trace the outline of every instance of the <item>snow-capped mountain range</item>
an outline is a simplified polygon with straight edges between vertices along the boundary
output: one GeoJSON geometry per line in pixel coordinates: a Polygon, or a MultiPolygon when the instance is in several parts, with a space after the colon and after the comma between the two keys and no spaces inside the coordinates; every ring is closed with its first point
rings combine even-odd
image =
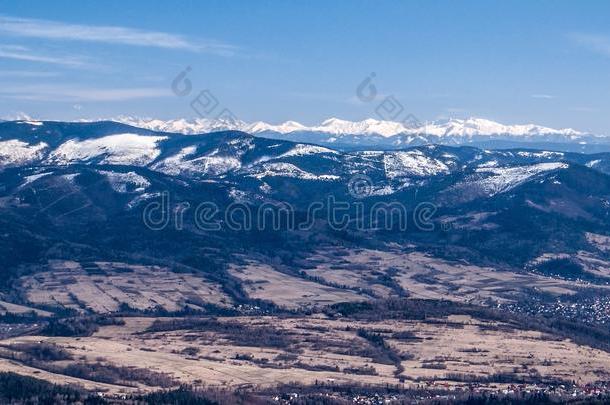
{"type": "MultiPolygon", "coordinates": [[[[98,251],[122,257],[127,251],[148,259],[153,251],[163,258],[183,253],[190,266],[198,262],[190,258],[204,257],[202,264],[211,268],[206,274],[216,274],[217,268],[205,255],[218,249],[220,264],[232,256],[224,249],[233,248],[241,255],[252,253],[252,246],[264,245],[263,252],[302,251],[303,245],[319,249],[325,246],[385,246],[386,242],[407,250],[413,247],[463,254],[479,263],[522,267],[543,252],[559,253],[587,251],[597,255],[607,254],[588,242],[587,235],[610,235],[610,153],[588,154],[526,149],[494,150],[463,146],[426,145],[394,150],[366,150],[348,151],[318,145],[266,138],[239,131],[222,131],[193,135],[149,130],[110,121],[93,122],[21,121],[0,122],[0,229],[0,253],[4,267],[11,257],[27,254],[38,247],[50,250],[32,259],[44,264],[64,250],[90,261],[98,251]],[[285,234],[283,230],[254,228],[243,232],[232,227],[234,217],[225,215],[240,207],[263,219],[270,208],[294,213],[291,217],[309,227],[285,234]],[[434,229],[417,229],[415,214],[419,206],[432,210],[434,229]],[[386,225],[397,209],[407,210],[408,229],[386,225]],[[330,221],[343,221],[344,215],[353,216],[345,231],[330,221]],[[218,207],[210,223],[207,208],[218,207]],[[171,221],[158,227],[159,214],[171,221]],[[201,228],[201,217],[205,224],[221,226],[201,228]],[[18,236],[6,238],[10,231],[18,236]]],[[[608,266],[600,264],[600,275],[608,266]]]]}
{"type": "MultiPolygon", "coordinates": [[[[593,134],[569,128],[558,129],[534,124],[523,124],[507,125],[483,118],[449,119],[421,123],[415,119],[403,122],[380,120],[370,118],[360,121],[350,121],[337,118],[330,118],[317,125],[308,126],[296,121],[288,121],[278,124],[271,124],[263,121],[247,122],[239,120],[204,118],[167,120],[129,116],[118,116],[102,121],[113,121],[144,129],[160,132],[191,135],[230,130],[238,130],[259,137],[317,144],[341,150],[392,150],[431,144],[455,146],[465,145],[489,149],[526,148],[554,150],[568,152],[594,153],[610,151],[610,136],[593,134]]],[[[17,118],[24,122],[38,122],[28,117],[17,118]]],[[[82,119],[75,122],[96,122],[96,120],[82,119]]]]}
{"type": "Polygon", "coordinates": [[[98,167],[105,176],[116,167],[123,174],[112,175],[110,181],[113,189],[128,190],[125,181],[144,194],[149,180],[137,176],[131,171],[146,170],[186,181],[213,181],[230,184],[253,184],[265,194],[274,179],[296,179],[309,182],[347,184],[352,176],[363,173],[376,184],[370,195],[380,196],[396,193],[436,177],[442,178],[454,176],[463,177],[461,181],[454,182],[454,186],[467,183],[471,187],[475,178],[487,195],[506,190],[541,173],[568,168],[566,161],[602,172],[610,171],[609,154],[590,155],[547,151],[516,150],[508,151],[492,151],[473,148],[430,145],[413,147],[398,151],[363,150],[347,152],[315,145],[253,136],[241,131],[225,131],[196,135],[187,135],[144,129],[113,122],[74,123],[27,121],[0,122],[0,172],[7,169],[43,168],[39,171],[32,171],[24,181],[28,184],[38,180],[38,175],[59,168],[63,175],[66,168],[83,166],[98,167]]]}
{"type": "Polygon", "coordinates": [[[295,132],[321,132],[334,135],[379,135],[385,137],[390,137],[403,134],[416,135],[452,136],[501,135],[522,136],[561,135],[578,137],[586,134],[570,128],[556,129],[533,124],[517,125],[506,125],[482,118],[452,119],[422,123],[415,126],[393,121],[387,121],[372,119],[366,119],[362,121],[351,121],[334,118],[327,119],[318,125],[307,126],[295,121],[288,121],[275,125],[260,121],[249,123],[242,121],[203,118],[190,120],[184,119],[163,120],[121,116],[112,120],[139,127],[159,131],[189,134],[197,134],[221,130],[238,130],[253,134],[272,132],[280,134],[289,134],[295,132]]]}
{"type": "Polygon", "coordinates": [[[569,151],[606,151],[608,147],[592,147],[591,145],[610,145],[610,138],[586,133],[569,128],[557,129],[531,124],[507,125],[481,118],[451,119],[423,123],[415,122],[405,123],[372,119],[366,119],[362,121],[349,121],[331,117],[318,125],[307,126],[295,121],[288,121],[275,125],[260,121],[249,123],[237,120],[210,119],[206,118],[162,120],[120,116],[112,120],[150,130],[188,134],[198,134],[224,130],[238,130],[262,137],[312,143],[343,149],[394,149],[429,144],[456,145],[469,145],[488,148],[507,147],[523,147],[526,142],[528,147],[545,148],[569,151]]]}
{"type": "MultiPolygon", "coordinates": [[[[238,246],[243,253],[242,241],[249,247],[263,241],[274,251],[287,248],[286,241],[294,241],[291,250],[300,249],[303,244],[339,244],[386,241],[410,249],[412,245],[436,249],[436,241],[449,244],[447,251],[467,251],[475,257],[490,251],[500,253],[518,267],[545,252],[564,253],[567,245],[575,250],[596,249],[588,245],[585,232],[610,235],[610,153],[588,154],[526,149],[493,150],[464,146],[424,145],[396,150],[343,150],[312,144],[265,138],[240,131],[223,131],[193,135],[148,130],[110,121],[83,123],[29,120],[0,122],[0,222],[4,233],[19,230],[18,238],[0,238],[0,252],[6,257],[42,244],[56,250],[56,243],[35,234],[54,226],[47,235],[74,236],[78,250],[85,241],[105,251],[131,249],[139,255],[149,254],[141,241],[144,236],[157,252],[190,251],[184,246],[238,246]],[[309,229],[288,237],[265,228],[263,233],[236,232],[227,224],[234,218],[225,216],[235,207],[243,207],[263,219],[269,207],[294,213],[292,218],[304,220],[322,204],[323,208],[309,229]],[[148,234],[157,227],[158,213],[185,214],[187,236],[177,244],[167,245],[166,239],[176,238],[173,224],[169,232],[148,234]],[[370,223],[365,229],[366,239],[336,230],[330,219],[331,205],[340,219],[346,213],[360,215],[370,223]],[[419,207],[434,207],[434,231],[419,232],[413,225],[415,210],[419,207]],[[405,231],[386,224],[398,206],[408,211],[409,230],[405,231]],[[201,207],[218,207],[211,224],[221,228],[198,228],[201,207]],[[109,244],[108,235],[121,235],[109,244]],[[16,251],[14,240],[24,246],[16,251]],[[200,244],[193,236],[205,238],[200,244]]],[[[346,225],[358,228],[361,220],[350,220],[346,225]]]]}

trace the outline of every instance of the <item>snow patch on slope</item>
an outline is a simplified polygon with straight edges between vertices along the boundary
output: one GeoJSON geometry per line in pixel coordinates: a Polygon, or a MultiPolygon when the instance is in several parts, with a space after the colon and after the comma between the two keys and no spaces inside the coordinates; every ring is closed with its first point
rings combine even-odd
{"type": "Polygon", "coordinates": [[[442,174],[446,174],[450,172],[449,167],[442,161],[426,156],[421,151],[416,150],[404,152],[391,152],[384,155],[383,160],[385,171],[387,178],[392,179],[399,177],[414,176],[418,176],[422,177],[442,174]]]}
{"type": "Polygon", "coordinates": [[[24,177],[24,183],[19,187],[22,188],[34,182],[39,179],[47,176],[53,174],[53,172],[42,172],[44,173],[40,173],[24,177]]]}
{"type": "Polygon", "coordinates": [[[478,167],[475,172],[492,174],[488,177],[475,181],[476,185],[480,187],[490,196],[505,192],[523,183],[529,179],[535,176],[548,171],[567,168],[568,164],[556,162],[550,163],[542,163],[528,166],[508,167],[478,167]]]}
{"type": "Polygon", "coordinates": [[[70,140],[60,145],[56,150],[52,152],[49,161],[58,164],[68,164],[84,162],[97,158],[103,158],[100,163],[105,164],[137,165],[142,166],[152,162],[160,153],[157,143],[168,138],[160,136],[146,136],[126,133],[128,134],[121,134],[111,135],[99,138],[81,141],[75,140],[70,140]]]}
{"type": "Polygon", "coordinates": [[[183,175],[203,175],[207,174],[214,175],[221,175],[240,168],[242,163],[238,158],[230,156],[225,156],[217,155],[218,149],[206,155],[189,159],[189,157],[195,155],[197,147],[191,146],[182,149],[180,152],[157,163],[153,167],[153,169],[172,176],[183,175]]]}
{"type": "Polygon", "coordinates": [[[282,177],[297,178],[307,180],[321,180],[326,181],[339,180],[340,176],[330,175],[317,175],[303,170],[292,164],[286,163],[266,163],[256,172],[248,176],[260,179],[267,177],[282,177]]]}
{"type": "Polygon", "coordinates": [[[561,152],[545,151],[536,152],[524,151],[519,151],[516,155],[523,157],[547,158],[562,158],[566,155],[565,154],[561,152]]]}
{"type": "Polygon", "coordinates": [[[293,148],[286,152],[275,156],[268,156],[270,155],[263,156],[256,160],[252,165],[256,165],[273,160],[285,158],[290,157],[297,157],[313,155],[317,154],[336,155],[340,154],[337,151],[327,148],[315,145],[305,144],[296,144],[293,148]]]}
{"type": "Polygon", "coordinates": [[[195,171],[190,162],[186,158],[196,153],[196,146],[190,146],[182,149],[176,154],[169,157],[153,165],[153,169],[171,176],[177,176],[183,173],[187,173],[195,171]]]}
{"type": "Polygon", "coordinates": [[[151,184],[146,178],[132,171],[126,173],[110,171],[101,171],[97,171],[106,177],[113,190],[119,193],[129,193],[133,192],[140,193],[145,191],[151,184]]]}
{"type": "Polygon", "coordinates": [[[295,156],[303,156],[315,154],[322,154],[326,153],[331,154],[337,154],[337,152],[331,149],[315,145],[301,144],[297,144],[294,148],[278,156],[278,158],[290,157],[295,156]]]}
{"type": "Polygon", "coordinates": [[[21,120],[23,121],[18,121],[19,124],[25,124],[33,126],[39,126],[43,125],[43,122],[39,121],[27,120],[21,120]]]}
{"type": "Polygon", "coordinates": [[[79,173],[73,173],[69,174],[66,174],[61,176],[61,178],[70,183],[74,185],[75,183],[76,178],[81,174],[79,173]]]}
{"type": "Polygon", "coordinates": [[[13,166],[22,165],[42,158],[44,150],[49,146],[45,143],[41,142],[35,145],[31,145],[25,142],[18,140],[10,140],[6,141],[0,141],[0,166],[13,166]]]}
{"type": "Polygon", "coordinates": [[[154,193],[144,193],[139,195],[135,197],[127,204],[127,209],[131,209],[135,207],[141,203],[147,200],[160,197],[162,193],[156,192],[154,193]]]}

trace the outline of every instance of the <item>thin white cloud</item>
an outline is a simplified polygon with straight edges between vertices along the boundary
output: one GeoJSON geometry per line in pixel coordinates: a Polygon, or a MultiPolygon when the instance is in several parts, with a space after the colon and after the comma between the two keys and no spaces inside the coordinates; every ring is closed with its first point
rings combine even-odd
{"type": "Polygon", "coordinates": [[[60,72],[42,71],[38,71],[16,70],[0,70],[0,77],[4,77],[27,78],[41,78],[56,77],[60,75],[60,72]]]}
{"type": "Polygon", "coordinates": [[[147,87],[125,88],[101,88],[77,87],[70,85],[41,85],[37,86],[18,86],[12,87],[0,86],[0,97],[4,98],[21,100],[34,101],[79,102],[87,102],[95,101],[99,102],[108,101],[121,101],[148,98],[156,98],[172,96],[172,94],[168,88],[147,87]]]}
{"type": "Polygon", "coordinates": [[[572,33],[568,35],[569,39],[580,46],[589,50],[605,56],[610,56],[610,36],[606,35],[592,34],[576,33],[572,33]]]}
{"type": "Polygon", "coordinates": [[[51,56],[37,53],[26,47],[15,45],[0,45],[0,58],[17,60],[31,62],[43,63],[59,65],[71,67],[84,67],[89,64],[84,59],[72,56],[51,56]]]}
{"type": "Polygon", "coordinates": [[[546,94],[531,94],[530,96],[531,98],[540,99],[551,99],[556,98],[552,95],[546,94]]]}
{"type": "Polygon", "coordinates": [[[39,38],[51,40],[64,40],[81,41],[149,47],[184,50],[196,52],[207,52],[228,55],[234,54],[237,49],[235,46],[212,40],[192,40],[180,35],[155,31],[150,31],[117,26],[102,26],[71,24],[46,20],[10,17],[0,15],[0,31],[13,35],[23,37],[39,38]]]}

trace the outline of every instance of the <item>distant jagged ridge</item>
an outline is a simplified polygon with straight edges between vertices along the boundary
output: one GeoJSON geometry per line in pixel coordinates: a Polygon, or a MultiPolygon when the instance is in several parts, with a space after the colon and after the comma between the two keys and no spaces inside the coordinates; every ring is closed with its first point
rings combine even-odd
{"type": "Polygon", "coordinates": [[[187,134],[199,134],[222,130],[238,130],[263,137],[301,142],[308,142],[349,149],[376,148],[394,149],[429,144],[456,145],[467,145],[492,148],[501,147],[521,147],[523,143],[536,144],[534,147],[583,152],[595,152],[606,151],[610,146],[610,137],[591,134],[569,128],[557,129],[531,124],[506,125],[482,118],[452,119],[422,123],[416,122],[405,123],[372,119],[360,121],[350,121],[334,118],[327,119],[318,125],[307,126],[295,121],[289,121],[276,125],[260,121],[249,123],[237,120],[210,119],[206,118],[162,120],[121,116],[112,120],[151,130],[187,134]],[[609,145],[602,148],[591,148],[586,145],[609,145]]]}

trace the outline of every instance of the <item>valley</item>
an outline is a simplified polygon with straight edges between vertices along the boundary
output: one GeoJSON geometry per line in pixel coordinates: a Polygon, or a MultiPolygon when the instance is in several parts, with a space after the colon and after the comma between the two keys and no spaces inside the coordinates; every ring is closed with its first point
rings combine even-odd
{"type": "Polygon", "coordinates": [[[494,150],[463,146],[427,145],[401,149],[349,151],[228,131],[197,135],[165,133],[114,123],[18,122],[0,122],[0,208],[2,270],[0,282],[0,372],[32,377],[121,404],[155,395],[190,395],[220,398],[219,403],[297,403],[294,398],[332,397],[335,401],[385,399],[431,403],[441,399],[530,398],[586,400],[609,393],[610,285],[610,155],[522,149],[494,150]]]}
{"type": "Polygon", "coordinates": [[[609,112],[610,2],[536,1],[244,1],[5,0],[0,7],[0,405],[610,405],[610,129],[609,112]]]}

